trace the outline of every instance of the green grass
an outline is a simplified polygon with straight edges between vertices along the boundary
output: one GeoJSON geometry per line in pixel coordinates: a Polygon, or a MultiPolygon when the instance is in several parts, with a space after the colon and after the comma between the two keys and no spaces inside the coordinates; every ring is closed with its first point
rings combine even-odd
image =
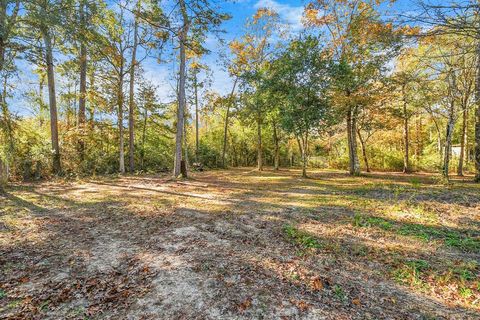
{"type": "Polygon", "coordinates": [[[391,231],[403,236],[413,237],[421,240],[427,242],[439,240],[443,242],[445,246],[456,248],[464,252],[480,252],[480,237],[476,237],[466,232],[461,232],[456,230],[442,229],[435,226],[418,224],[416,223],[396,222],[385,219],[379,217],[362,215],[357,213],[353,218],[352,225],[356,227],[375,227],[387,231],[391,231]]]}
{"type": "Polygon", "coordinates": [[[345,301],[346,299],[346,294],[342,287],[338,285],[334,285],[336,286],[333,286],[333,291],[334,295],[338,300],[345,301]]]}
{"type": "Polygon", "coordinates": [[[303,249],[314,249],[321,248],[320,242],[314,237],[305,232],[298,229],[291,225],[286,225],[283,229],[288,240],[296,245],[301,247],[303,249]]]}
{"type": "Polygon", "coordinates": [[[394,280],[399,283],[409,285],[415,287],[422,287],[426,285],[423,281],[422,278],[423,275],[430,270],[430,266],[428,262],[424,260],[411,260],[405,262],[399,267],[395,268],[392,273],[394,280]]]}
{"type": "Polygon", "coordinates": [[[355,215],[353,219],[353,225],[356,227],[378,227],[384,230],[389,230],[393,228],[393,224],[390,222],[384,219],[377,217],[368,216],[364,216],[360,214],[355,214],[355,215]]]}

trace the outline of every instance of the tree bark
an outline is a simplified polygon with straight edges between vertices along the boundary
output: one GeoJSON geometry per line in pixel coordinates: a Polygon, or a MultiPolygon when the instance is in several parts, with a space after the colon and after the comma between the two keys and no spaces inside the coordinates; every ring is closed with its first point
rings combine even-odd
{"type": "Polygon", "coordinates": [[[195,73],[194,76],[194,89],[195,109],[195,162],[198,163],[199,159],[199,117],[198,96],[198,90],[197,77],[197,73],[195,73]]]}
{"type": "MultiPolygon", "coordinates": [[[[185,2],[184,0],[179,0],[180,9],[183,17],[183,26],[179,33],[180,60],[179,73],[179,82],[178,105],[177,115],[176,134],[174,165],[173,175],[175,179],[180,176],[182,167],[182,151],[183,137],[184,113],[186,104],[185,93],[186,64],[186,54],[185,52],[186,42],[189,25],[185,2]]],[[[184,173],[186,175],[186,169],[184,173]]]]}
{"type": "Polygon", "coordinates": [[[89,104],[89,130],[93,132],[95,121],[94,122],[95,111],[94,95],[95,85],[94,87],[95,79],[95,74],[93,70],[89,76],[90,80],[90,83],[89,88],[91,99],[91,100],[89,104]]]}
{"type": "Polygon", "coordinates": [[[135,139],[134,134],[134,94],[135,76],[136,58],[136,54],[138,43],[138,22],[135,17],[134,28],[134,41],[132,51],[131,64],[130,69],[129,106],[129,169],[130,173],[134,173],[134,143],[135,139]]]}
{"type": "Polygon", "coordinates": [[[349,107],[347,111],[347,135],[349,155],[349,171],[350,175],[356,175],[356,176],[360,175],[360,168],[359,161],[357,153],[356,130],[357,126],[357,118],[355,108],[349,107]]]}
{"type": "Polygon", "coordinates": [[[476,63],[475,86],[475,102],[476,106],[475,117],[475,135],[474,139],[475,147],[474,155],[475,165],[475,181],[480,183],[480,39],[477,39],[476,56],[476,63]]]}
{"type": "MultiPolygon", "coordinates": [[[[79,152],[81,161],[85,160],[84,159],[85,153],[85,143],[84,134],[86,118],[86,86],[87,64],[87,51],[85,41],[81,39],[79,60],[80,66],[80,78],[78,118],[78,126],[80,137],[78,143],[79,152]]],[[[83,31],[85,27],[85,4],[82,2],[80,6],[80,22],[82,26],[83,31]]]]}
{"type": "Polygon", "coordinates": [[[53,174],[61,174],[61,167],[60,152],[58,132],[57,106],[56,102],[55,83],[54,71],[53,58],[52,43],[50,35],[47,29],[42,27],[42,34],[44,42],[45,48],[45,59],[47,67],[47,75],[49,98],[50,120],[51,137],[51,141],[53,152],[53,174]]]}
{"type": "Polygon", "coordinates": [[[463,170],[465,153],[466,137],[467,133],[467,129],[468,113],[467,108],[464,104],[463,110],[462,129],[461,133],[460,148],[459,160],[458,164],[457,173],[458,176],[463,176],[463,170]]]}
{"type": "Polygon", "coordinates": [[[275,146],[274,155],[274,170],[278,171],[279,169],[279,140],[277,132],[277,125],[275,121],[274,120],[272,124],[273,128],[273,138],[275,146]]]}
{"type": "Polygon", "coordinates": [[[146,131],[148,113],[147,108],[145,108],[144,113],[143,125],[142,136],[142,140],[141,159],[141,166],[142,170],[144,170],[144,166],[145,150],[146,131]]]}
{"type": "Polygon", "coordinates": [[[0,193],[3,189],[3,186],[4,188],[7,184],[8,180],[8,172],[6,163],[0,159],[0,193]]]}
{"type": "Polygon", "coordinates": [[[124,152],[124,138],[123,115],[123,82],[124,78],[123,71],[123,65],[120,69],[118,87],[117,98],[118,106],[118,116],[119,138],[119,171],[122,175],[125,173],[124,152]]]}
{"type": "Polygon", "coordinates": [[[357,133],[361,144],[362,154],[365,165],[366,172],[371,172],[369,165],[366,149],[366,142],[363,138],[359,129],[357,127],[357,133]]]}
{"type": "Polygon", "coordinates": [[[237,84],[238,78],[235,78],[233,86],[231,91],[229,100],[227,103],[227,108],[225,117],[224,134],[223,142],[222,155],[222,167],[225,167],[225,160],[227,144],[227,139],[229,120],[229,114],[230,108],[235,90],[237,84]]]}
{"type": "Polygon", "coordinates": [[[410,171],[409,149],[409,118],[407,104],[405,90],[405,85],[402,86],[403,104],[403,124],[404,146],[404,162],[403,173],[409,173],[410,171]]]}
{"type": "Polygon", "coordinates": [[[263,155],[262,136],[262,130],[261,128],[262,124],[259,116],[257,119],[257,167],[258,171],[263,171],[263,155]]]}
{"type": "Polygon", "coordinates": [[[302,135],[301,139],[297,136],[296,135],[297,142],[301,153],[302,163],[302,176],[303,178],[307,178],[307,170],[306,172],[307,164],[307,159],[306,142],[306,137],[304,141],[304,137],[302,135]]]}
{"type": "Polygon", "coordinates": [[[454,116],[454,101],[452,100],[450,104],[450,107],[448,119],[446,130],[446,136],[444,150],[444,155],[443,168],[442,172],[444,177],[448,179],[449,177],[449,168],[451,152],[451,145],[453,133],[454,124],[455,120],[454,116]]]}
{"type": "MultiPolygon", "coordinates": [[[[183,137],[184,143],[184,148],[183,146],[184,154],[184,159],[186,171],[187,173],[189,166],[188,147],[187,125],[187,119],[188,118],[184,117],[184,126],[183,124],[184,133],[183,137]]],[[[186,175],[182,173],[183,176],[187,176],[186,175]]],[[[186,114],[186,111],[185,112],[186,114]]]]}

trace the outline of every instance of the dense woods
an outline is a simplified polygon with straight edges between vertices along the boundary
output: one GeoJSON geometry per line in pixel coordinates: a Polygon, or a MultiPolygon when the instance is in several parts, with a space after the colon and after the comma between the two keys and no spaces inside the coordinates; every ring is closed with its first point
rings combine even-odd
{"type": "Polygon", "coordinates": [[[78,176],[132,172],[155,172],[172,170],[175,178],[195,169],[245,166],[302,167],[305,177],[309,167],[346,169],[353,175],[373,170],[410,172],[419,171],[442,172],[443,176],[473,174],[480,180],[480,59],[478,3],[468,1],[450,5],[416,2],[416,13],[392,12],[391,3],[374,0],[316,1],[305,4],[301,29],[290,27],[272,7],[260,7],[245,23],[240,36],[233,38],[222,32],[222,23],[231,17],[218,4],[205,0],[164,3],[148,0],[112,2],[106,1],[13,1],[1,2],[0,70],[1,74],[1,114],[0,153],[2,181],[45,179],[53,175],[78,176]],[[221,87],[214,85],[215,74],[208,56],[212,54],[211,38],[222,44],[214,49],[222,52],[217,61],[228,74],[229,80],[221,87]],[[153,61],[171,75],[170,88],[155,83],[147,73],[153,61]],[[167,99],[158,97],[165,89],[169,91],[167,99]],[[30,85],[21,87],[18,82],[27,81],[30,85]]]}

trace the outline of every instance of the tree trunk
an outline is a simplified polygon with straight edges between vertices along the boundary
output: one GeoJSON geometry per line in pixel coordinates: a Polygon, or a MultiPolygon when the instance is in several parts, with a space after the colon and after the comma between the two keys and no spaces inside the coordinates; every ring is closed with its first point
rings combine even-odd
{"type": "Polygon", "coordinates": [[[277,125],[275,121],[274,120],[272,124],[273,126],[273,138],[275,146],[274,155],[274,170],[278,171],[279,169],[279,141],[277,133],[277,125]]]}
{"type": "Polygon", "coordinates": [[[302,176],[303,178],[307,178],[307,174],[306,170],[307,166],[307,158],[306,143],[302,135],[301,139],[297,136],[296,135],[297,142],[301,153],[302,163],[302,176]]]}
{"type": "Polygon", "coordinates": [[[194,77],[194,89],[195,109],[195,162],[198,163],[199,161],[199,117],[198,96],[198,88],[197,79],[197,75],[195,72],[194,77]]]}
{"type": "Polygon", "coordinates": [[[223,142],[222,155],[222,167],[225,167],[225,160],[227,144],[227,137],[229,120],[229,116],[230,106],[233,101],[233,97],[238,79],[239,78],[235,78],[233,86],[230,94],[230,98],[228,102],[227,103],[227,108],[225,117],[224,134],[223,142]]]}
{"type": "Polygon", "coordinates": [[[410,171],[409,150],[409,117],[408,113],[406,97],[405,92],[405,85],[402,86],[403,104],[403,125],[404,147],[404,163],[403,172],[405,173],[409,173],[410,171]]]}
{"type": "Polygon", "coordinates": [[[136,58],[136,54],[138,43],[138,22],[135,17],[134,28],[134,42],[132,50],[131,64],[130,69],[129,106],[129,169],[130,173],[134,173],[134,92],[135,76],[136,58]]]}
{"type": "Polygon", "coordinates": [[[122,175],[125,173],[124,154],[124,144],[123,111],[123,65],[120,69],[118,88],[117,98],[118,106],[118,116],[119,138],[119,171],[122,175]]]}
{"type": "MultiPolygon", "coordinates": [[[[173,174],[174,178],[179,177],[182,172],[182,151],[183,137],[184,113],[186,104],[185,93],[186,64],[185,44],[187,36],[189,25],[185,2],[184,0],[179,1],[180,8],[183,18],[183,25],[182,29],[179,33],[180,58],[179,75],[179,84],[178,103],[176,131],[175,153],[173,174]]],[[[186,169],[184,173],[186,174],[186,169]]]]}
{"type": "Polygon", "coordinates": [[[141,167],[143,171],[144,169],[144,165],[145,149],[146,131],[147,121],[148,113],[147,108],[145,108],[144,113],[143,125],[142,136],[142,140],[141,159],[141,167]]]}
{"type": "MultiPolygon", "coordinates": [[[[85,42],[83,39],[81,40],[79,61],[80,63],[80,88],[79,97],[78,120],[78,126],[80,137],[78,143],[78,147],[80,156],[80,160],[83,161],[85,154],[85,143],[84,134],[86,118],[86,86],[87,64],[87,51],[85,42]]],[[[83,2],[80,6],[80,19],[83,30],[85,27],[85,5],[83,2]]]]}
{"type": "Polygon", "coordinates": [[[357,126],[357,116],[355,110],[355,108],[349,107],[347,111],[347,135],[349,155],[349,171],[350,175],[360,175],[360,168],[359,161],[357,153],[356,130],[357,126]]]}
{"type": "Polygon", "coordinates": [[[357,127],[357,133],[361,144],[363,160],[364,160],[366,172],[371,172],[369,165],[366,149],[366,141],[364,141],[364,140],[359,129],[357,127]]]}
{"type": "Polygon", "coordinates": [[[474,136],[475,144],[474,158],[475,162],[475,181],[480,183],[480,40],[477,39],[478,43],[476,49],[476,63],[475,86],[475,102],[476,106],[475,119],[475,138],[474,136]]]}
{"type": "Polygon", "coordinates": [[[260,118],[257,118],[257,167],[258,171],[263,171],[263,156],[262,137],[262,131],[261,126],[262,124],[260,118]]]}
{"type": "Polygon", "coordinates": [[[0,159],[0,190],[1,192],[6,185],[7,185],[8,179],[8,172],[6,163],[0,159]]]}
{"type": "Polygon", "coordinates": [[[448,179],[449,177],[449,168],[451,152],[451,145],[453,133],[454,123],[455,122],[454,117],[454,102],[452,101],[451,100],[449,114],[446,131],[446,136],[444,150],[444,155],[443,168],[442,172],[444,177],[448,179]]]}
{"type": "MultiPolygon", "coordinates": [[[[94,128],[95,104],[93,100],[94,100],[92,97],[90,102],[89,105],[89,130],[92,131],[93,131],[94,128]]],[[[94,82],[95,84],[95,74],[93,70],[90,75],[90,84],[89,88],[91,96],[93,97],[93,93],[95,89],[94,82]]]]}
{"type": "Polygon", "coordinates": [[[463,171],[465,152],[467,129],[468,113],[466,105],[464,105],[463,108],[463,114],[460,145],[460,150],[458,166],[457,171],[457,175],[459,176],[463,176],[463,171]]]}
{"type": "Polygon", "coordinates": [[[15,144],[13,128],[11,116],[9,111],[6,99],[7,93],[7,79],[8,79],[7,75],[4,75],[2,92],[0,92],[0,100],[1,108],[4,124],[4,128],[6,135],[8,139],[8,152],[7,159],[11,160],[14,155],[15,144]]]}
{"type": "MultiPolygon", "coordinates": [[[[184,134],[183,138],[184,140],[184,148],[183,146],[184,154],[184,159],[186,171],[188,171],[189,166],[188,147],[188,143],[187,128],[188,122],[187,124],[187,119],[188,118],[184,117],[184,126],[183,124],[184,134]]],[[[184,174],[181,175],[185,176],[184,174]]]]}
{"type": "Polygon", "coordinates": [[[57,108],[56,102],[55,83],[53,57],[52,44],[50,35],[48,31],[44,28],[41,30],[45,46],[45,60],[47,67],[47,74],[48,88],[49,98],[50,120],[51,137],[51,141],[53,152],[53,173],[57,175],[61,173],[61,166],[60,153],[58,131],[57,108]]]}

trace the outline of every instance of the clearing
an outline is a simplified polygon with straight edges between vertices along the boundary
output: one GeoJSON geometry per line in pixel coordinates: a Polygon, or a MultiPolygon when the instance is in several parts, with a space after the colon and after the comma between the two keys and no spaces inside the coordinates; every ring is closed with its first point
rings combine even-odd
{"type": "Polygon", "coordinates": [[[400,319],[480,319],[480,186],[460,179],[446,186],[431,176],[375,173],[360,177],[351,177],[340,171],[312,171],[310,179],[301,179],[299,170],[289,170],[256,172],[249,168],[194,173],[191,180],[174,182],[167,176],[129,176],[114,178],[101,177],[72,182],[59,181],[11,185],[0,198],[0,318],[13,319],[400,319]]]}

